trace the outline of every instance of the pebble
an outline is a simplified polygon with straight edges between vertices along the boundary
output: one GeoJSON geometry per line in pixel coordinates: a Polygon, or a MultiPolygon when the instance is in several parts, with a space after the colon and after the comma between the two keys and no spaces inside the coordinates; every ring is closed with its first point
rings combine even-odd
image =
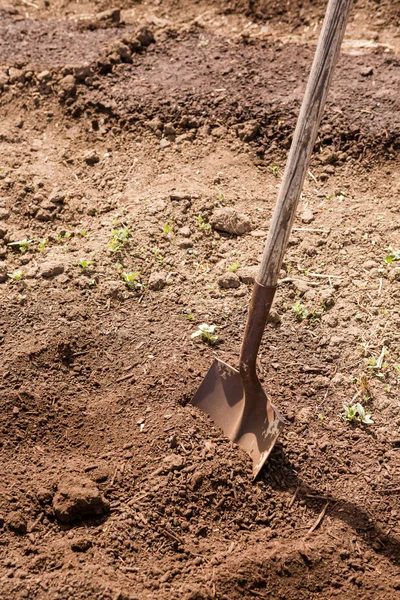
{"type": "Polygon", "coordinates": [[[281,317],[278,312],[274,309],[271,309],[268,316],[268,322],[273,324],[277,325],[281,324],[281,317]]]}
{"type": "Polygon", "coordinates": [[[92,546],[92,542],[90,539],[86,538],[78,538],[71,541],[71,549],[75,552],[85,552],[91,548],[92,546]]]}
{"type": "Polygon", "coordinates": [[[190,237],[191,233],[191,231],[189,227],[188,226],[184,226],[178,230],[178,234],[184,237],[190,237]]]}
{"type": "Polygon", "coordinates": [[[259,131],[259,125],[257,121],[252,120],[242,124],[237,127],[238,134],[240,139],[245,142],[249,142],[255,139],[259,131]]]}
{"type": "Polygon", "coordinates": [[[225,289],[231,289],[240,287],[240,282],[241,284],[239,277],[236,273],[232,272],[230,272],[223,274],[218,280],[218,284],[220,288],[225,289]]]}
{"type": "Polygon", "coordinates": [[[158,272],[154,272],[150,275],[148,284],[150,289],[154,291],[158,291],[162,290],[166,283],[166,278],[165,274],[158,272]]]}
{"type": "Polygon", "coordinates": [[[306,292],[310,290],[310,289],[306,282],[302,281],[295,281],[294,284],[296,288],[300,294],[301,295],[305,294],[306,292]]]}
{"type": "Polygon", "coordinates": [[[94,517],[104,515],[109,509],[109,503],[104,499],[95,483],[87,477],[81,476],[67,476],[59,483],[56,495],[53,497],[53,506],[56,517],[62,522],[67,523],[73,522],[81,519],[85,517],[94,517]]]}
{"type": "Polygon", "coordinates": [[[331,314],[325,314],[327,315],[323,315],[322,320],[323,323],[328,326],[333,328],[337,326],[338,325],[338,321],[337,317],[331,314]]]}
{"type": "Polygon", "coordinates": [[[61,274],[64,272],[64,266],[62,263],[54,261],[51,261],[43,263],[39,266],[39,275],[45,278],[51,278],[61,274]]]}
{"type": "Polygon", "coordinates": [[[363,263],[363,268],[367,270],[370,270],[376,268],[377,266],[376,262],[372,260],[369,260],[363,263]]]}
{"type": "Polygon", "coordinates": [[[172,123],[166,123],[164,126],[163,133],[164,131],[164,136],[170,139],[175,139],[176,133],[175,127],[174,127],[172,123]]]}
{"type": "Polygon", "coordinates": [[[170,146],[171,144],[171,143],[168,139],[164,138],[163,137],[160,141],[160,148],[166,148],[170,146]]]}
{"type": "Polygon", "coordinates": [[[0,208],[0,220],[3,221],[8,220],[10,215],[9,211],[8,210],[4,208],[0,208]]]}
{"type": "Polygon", "coordinates": [[[92,166],[100,161],[100,159],[96,151],[94,150],[90,150],[84,157],[84,159],[85,163],[91,166],[92,166]]]}
{"type": "Polygon", "coordinates": [[[163,459],[164,469],[162,470],[169,472],[177,470],[180,470],[184,465],[184,459],[181,455],[177,454],[172,454],[167,456],[163,459]]]}
{"type": "Polygon", "coordinates": [[[373,73],[373,68],[371,67],[365,67],[360,70],[360,72],[361,76],[366,77],[371,76],[373,73]]]}
{"type": "Polygon", "coordinates": [[[215,211],[212,217],[211,222],[214,229],[220,231],[232,234],[233,235],[242,235],[252,230],[251,220],[245,215],[233,208],[222,208],[215,211]]]}
{"type": "Polygon", "coordinates": [[[307,224],[311,223],[314,219],[314,215],[312,209],[308,207],[306,207],[303,212],[302,215],[301,219],[303,223],[307,224]]]}
{"type": "Polygon", "coordinates": [[[75,79],[73,75],[67,75],[60,80],[60,84],[61,92],[64,97],[72,96],[75,95],[76,91],[76,86],[75,79]]]}

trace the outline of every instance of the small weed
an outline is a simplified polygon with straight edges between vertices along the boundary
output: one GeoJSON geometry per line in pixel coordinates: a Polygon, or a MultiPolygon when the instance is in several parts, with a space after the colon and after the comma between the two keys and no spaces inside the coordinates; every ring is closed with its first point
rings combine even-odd
{"type": "Polygon", "coordinates": [[[397,251],[391,250],[393,249],[389,247],[387,250],[388,250],[388,254],[386,256],[384,260],[386,264],[389,264],[393,262],[393,261],[397,261],[400,260],[400,250],[395,250],[397,251]]]}
{"type": "Polygon", "coordinates": [[[374,422],[371,417],[371,414],[366,414],[364,407],[359,403],[349,406],[344,404],[343,407],[344,411],[342,417],[347,422],[359,422],[366,425],[373,424],[374,422]]]}
{"type": "Polygon", "coordinates": [[[6,244],[9,246],[13,247],[18,248],[19,252],[23,254],[26,253],[29,248],[29,245],[34,241],[33,239],[27,240],[29,239],[24,239],[22,240],[13,242],[6,244]]]}
{"type": "Polygon", "coordinates": [[[156,248],[155,248],[150,251],[153,253],[153,254],[161,264],[164,262],[164,258],[160,253],[160,251],[156,248]]]}
{"type": "Polygon", "coordinates": [[[88,284],[91,288],[92,287],[96,285],[96,281],[94,279],[88,278],[88,284]]]}
{"type": "Polygon", "coordinates": [[[195,218],[197,219],[198,227],[203,230],[205,231],[209,231],[211,229],[211,225],[207,222],[205,222],[203,217],[201,216],[203,215],[199,215],[195,218]]]}
{"type": "Polygon", "coordinates": [[[172,225],[171,223],[167,223],[162,227],[162,231],[167,234],[171,233],[173,229],[172,225]]]}
{"type": "Polygon", "coordinates": [[[323,421],[325,420],[325,416],[321,413],[317,413],[319,414],[317,416],[319,420],[323,421]]]}
{"type": "Polygon", "coordinates": [[[112,236],[111,240],[107,246],[107,247],[111,252],[115,253],[120,251],[130,239],[130,231],[128,227],[124,227],[112,230],[112,236]]]}
{"type": "Polygon", "coordinates": [[[21,304],[25,303],[25,301],[27,297],[28,296],[20,294],[19,296],[18,294],[18,300],[21,304]]]}
{"type": "Polygon", "coordinates": [[[126,284],[129,289],[134,289],[141,288],[142,284],[137,280],[141,277],[139,272],[132,273],[122,272],[121,274],[122,278],[126,284]]]}
{"type": "Polygon", "coordinates": [[[94,264],[93,261],[89,261],[85,259],[80,259],[77,264],[81,267],[84,272],[88,269],[88,267],[94,264]]]}
{"type": "Polygon", "coordinates": [[[199,42],[198,47],[207,47],[209,43],[208,41],[204,40],[203,40],[199,42]]]}
{"type": "Polygon", "coordinates": [[[279,167],[275,165],[271,165],[270,168],[272,172],[272,174],[276,177],[278,176],[279,172],[279,167]]]}
{"type": "Polygon", "coordinates": [[[13,281],[18,282],[22,281],[24,276],[23,271],[19,270],[17,271],[13,272],[15,273],[8,274],[8,277],[12,279],[13,281]]]}
{"type": "Polygon", "coordinates": [[[384,363],[384,358],[388,352],[387,348],[383,345],[380,356],[377,359],[374,357],[369,358],[368,363],[368,367],[373,375],[382,379],[385,375],[384,371],[389,367],[385,361],[384,363]]]}
{"type": "Polygon", "coordinates": [[[189,313],[188,315],[187,313],[187,318],[189,321],[193,321],[195,317],[194,316],[194,315],[189,313]]]}
{"type": "Polygon", "coordinates": [[[44,251],[46,246],[48,245],[49,240],[46,238],[40,238],[36,241],[38,241],[38,247],[37,249],[40,253],[44,251]]]}
{"type": "Polygon", "coordinates": [[[239,263],[237,259],[231,266],[229,266],[228,270],[232,272],[236,272],[239,266],[239,263]]]}
{"type": "Polygon", "coordinates": [[[207,343],[214,344],[218,340],[218,336],[214,333],[217,326],[213,325],[201,324],[196,332],[194,332],[191,336],[192,339],[199,337],[204,341],[209,342],[207,343]]]}
{"type": "Polygon", "coordinates": [[[292,310],[294,314],[296,319],[300,321],[305,319],[309,316],[309,312],[302,303],[298,300],[292,307],[292,310]]]}

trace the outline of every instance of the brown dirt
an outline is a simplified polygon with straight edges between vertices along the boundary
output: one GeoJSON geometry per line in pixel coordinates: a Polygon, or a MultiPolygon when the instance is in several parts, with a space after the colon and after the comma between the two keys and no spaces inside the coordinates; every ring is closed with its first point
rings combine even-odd
{"type": "Polygon", "coordinates": [[[354,8],[289,245],[275,304],[275,323],[268,324],[259,359],[261,378],[288,423],[257,483],[252,483],[248,456],[229,443],[208,419],[188,404],[215,354],[236,365],[251,285],[222,290],[216,282],[232,268],[240,276],[258,263],[308,73],[325,2],[123,3],[120,23],[95,17],[108,3],[39,2],[3,4],[0,22],[0,271],[1,330],[0,597],[6,599],[243,599],[395,599],[400,590],[400,405],[399,401],[400,261],[384,262],[400,248],[399,197],[398,2],[357,2],[354,8]],[[207,228],[215,209],[235,207],[252,219],[252,232],[236,237],[207,228]],[[374,418],[372,426],[351,425],[342,420],[343,404],[361,401],[374,418]],[[190,339],[203,322],[219,326],[215,347],[190,339]],[[133,41],[139,26],[153,31],[156,42],[139,50],[133,41]],[[59,518],[74,493],[85,519],[59,518]],[[113,230],[128,228],[130,236],[117,252],[110,244],[113,230]],[[121,273],[138,273],[130,289],[121,273]]]}

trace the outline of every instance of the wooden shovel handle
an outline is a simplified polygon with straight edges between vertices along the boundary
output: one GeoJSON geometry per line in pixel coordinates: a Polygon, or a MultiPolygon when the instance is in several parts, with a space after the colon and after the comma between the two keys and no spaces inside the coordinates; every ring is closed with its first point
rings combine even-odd
{"type": "Polygon", "coordinates": [[[318,43],[308,82],[279,192],[277,203],[273,214],[257,279],[258,283],[264,286],[276,286],[298,202],[322,115],[329,86],[338,57],[350,10],[353,0],[329,0],[327,10],[318,43]]]}

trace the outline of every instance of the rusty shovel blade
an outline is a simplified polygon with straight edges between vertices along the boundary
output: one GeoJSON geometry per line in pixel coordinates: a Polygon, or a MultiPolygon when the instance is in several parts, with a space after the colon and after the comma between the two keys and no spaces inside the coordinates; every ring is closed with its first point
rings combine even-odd
{"type": "Polygon", "coordinates": [[[208,372],[191,402],[205,413],[209,415],[231,441],[236,443],[250,455],[253,463],[253,478],[257,476],[271,452],[280,433],[284,426],[284,422],[277,409],[273,407],[262,387],[255,372],[243,376],[240,372],[221,360],[215,359],[208,372]]]}

